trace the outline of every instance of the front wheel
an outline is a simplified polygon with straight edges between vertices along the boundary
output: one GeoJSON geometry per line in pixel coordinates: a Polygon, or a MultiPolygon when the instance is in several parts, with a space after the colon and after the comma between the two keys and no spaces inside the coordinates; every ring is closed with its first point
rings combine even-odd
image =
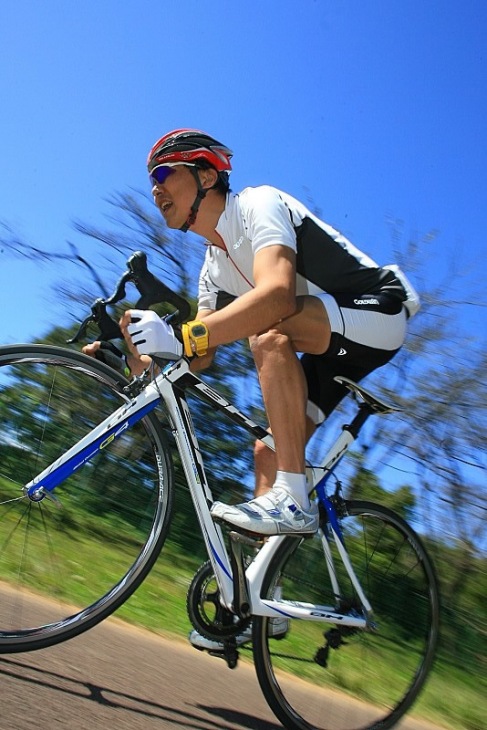
{"type": "MultiPolygon", "coordinates": [[[[367,631],[318,621],[291,620],[286,636],[277,642],[268,636],[268,618],[254,618],[254,657],[259,683],[269,705],[284,726],[293,730],[362,730],[393,727],[412,704],[423,686],[433,661],[438,634],[439,612],[439,594],[433,566],[419,538],[404,520],[385,507],[366,502],[346,502],[341,524],[347,550],[359,581],[373,609],[373,622],[367,631]]],[[[355,615],[362,613],[361,603],[332,541],[330,545],[341,591],[341,598],[337,597],[331,587],[328,568],[323,547],[324,534],[320,530],[316,536],[300,541],[292,537],[285,539],[267,569],[262,595],[269,598],[280,584],[283,599],[328,606],[355,615]]]]}
{"type": "Polygon", "coordinates": [[[154,413],[149,414],[112,443],[108,444],[53,491],[53,497],[31,502],[22,487],[128,399],[122,392],[127,380],[107,366],[76,351],[43,345],[14,345],[0,348],[0,653],[28,651],[49,646],[73,637],[95,625],[119,607],[141,583],[150,571],[164,543],[171,512],[173,489],[172,467],[163,428],[154,413]]]}

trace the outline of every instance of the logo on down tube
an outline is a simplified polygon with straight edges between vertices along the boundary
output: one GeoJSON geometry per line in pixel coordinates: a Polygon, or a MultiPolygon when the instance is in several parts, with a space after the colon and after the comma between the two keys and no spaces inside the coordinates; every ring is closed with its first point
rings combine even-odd
{"type": "Polygon", "coordinates": [[[100,448],[100,450],[104,448],[109,445],[112,441],[119,437],[121,433],[128,428],[128,422],[125,422],[120,428],[109,436],[102,442],[100,444],[99,450],[100,448]]]}

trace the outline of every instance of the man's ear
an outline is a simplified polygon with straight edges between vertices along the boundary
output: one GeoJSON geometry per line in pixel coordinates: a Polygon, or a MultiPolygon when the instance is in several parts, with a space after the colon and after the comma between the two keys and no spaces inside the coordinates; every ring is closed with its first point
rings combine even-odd
{"type": "Polygon", "coordinates": [[[205,189],[210,189],[216,184],[218,177],[218,172],[213,168],[204,169],[199,171],[199,175],[202,186],[205,189]]]}

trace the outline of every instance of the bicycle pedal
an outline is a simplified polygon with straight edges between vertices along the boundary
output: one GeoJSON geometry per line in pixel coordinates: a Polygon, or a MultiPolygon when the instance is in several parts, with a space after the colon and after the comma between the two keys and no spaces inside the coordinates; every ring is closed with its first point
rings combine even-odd
{"type": "Polygon", "coordinates": [[[228,522],[220,517],[213,515],[211,515],[213,521],[223,527],[229,528],[230,532],[230,536],[233,532],[237,536],[250,540],[255,541],[259,543],[264,541],[268,536],[263,535],[246,530],[236,525],[232,525],[228,522]]]}
{"type": "Polygon", "coordinates": [[[234,541],[234,542],[238,542],[250,547],[256,548],[260,546],[264,543],[264,536],[256,536],[255,533],[251,533],[244,530],[240,531],[233,529],[229,534],[230,539],[234,541]]]}
{"type": "Polygon", "coordinates": [[[262,545],[269,536],[263,534],[252,532],[240,527],[235,525],[231,525],[223,520],[220,521],[221,524],[231,528],[230,537],[234,532],[235,539],[239,538],[239,541],[250,546],[262,545]]]}
{"type": "Polygon", "coordinates": [[[214,656],[219,657],[225,660],[229,669],[233,669],[237,666],[239,655],[238,651],[235,649],[228,649],[226,648],[223,652],[219,653],[215,652],[209,652],[210,656],[214,656]]]}
{"type": "Polygon", "coordinates": [[[222,643],[221,648],[207,648],[193,644],[191,645],[200,652],[205,652],[210,656],[223,659],[226,661],[227,665],[230,669],[234,669],[237,666],[239,655],[235,641],[231,639],[222,643]]]}

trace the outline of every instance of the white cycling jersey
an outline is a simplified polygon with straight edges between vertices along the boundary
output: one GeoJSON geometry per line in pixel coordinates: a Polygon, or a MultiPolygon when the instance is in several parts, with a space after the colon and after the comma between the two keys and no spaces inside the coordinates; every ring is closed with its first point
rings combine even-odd
{"type": "Polygon", "coordinates": [[[231,299],[246,293],[254,286],[253,265],[255,254],[264,247],[278,244],[290,247],[296,252],[297,282],[297,295],[352,293],[358,296],[375,292],[390,293],[402,301],[406,299],[404,289],[392,270],[379,267],[373,260],[358,249],[346,238],[332,227],[319,219],[295,198],[272,186],[246,187],[241,193],[228,195],[225,209],[220,218],[216,230],[224,241],[227,251],[212,245],[208,246],[199,281],[199,309],[217,310],[231,299]]]}

